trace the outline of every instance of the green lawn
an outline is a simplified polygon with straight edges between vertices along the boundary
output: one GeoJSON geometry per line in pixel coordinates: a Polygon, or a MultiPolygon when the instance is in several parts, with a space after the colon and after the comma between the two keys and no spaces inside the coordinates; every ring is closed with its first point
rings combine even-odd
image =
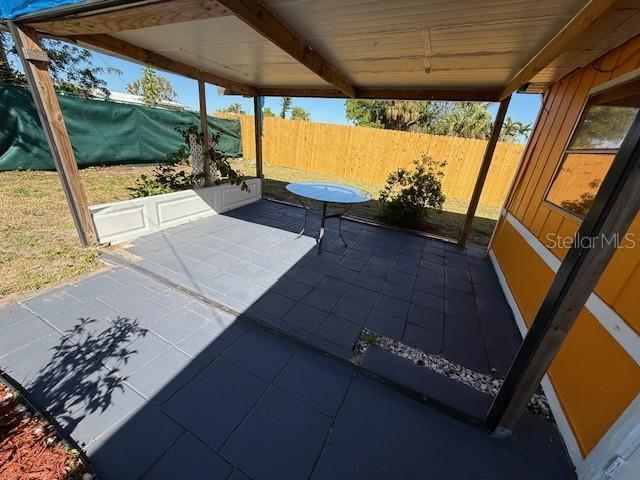
{"type": "MultiPolygon", "coordinates": [[[[0,271],[0,304],[9,302],[13,296],[53,284],[70,280],[100,267],[96,248],[82,249],[56,172],[24,171],[11,172],[0,172],[0,271]]],[[[131,198],[128,187],[132,187],[140,174],[150,172],[153,167],[108,167],[104,168],[89,168],[79,171],[90,205],[131,198]]]]}
{"type": "MultiPolygon", "coordinates": [[[[321,181],[353,185],[370,193],[374,199],[378,198],[382,185],[374,185],[338,176],[308,172],[287,167],[264,164],[265,181],[263,185],[263,192],[265,196],[294,203],[299,203],[297,197],[288,192],[285,187],[287,183],[302,181],[321,181]]],[[[441,212],[432,211],[429,216],[428,223],[424,229],[429,233],[453,239],[458,237],[463,225],[469,201],[455,198],[447,198],[441,212]]],[[[469,242],[482,246],[488,245],[500,211],[499,207],[488,206],[480,204],[477,210],[469,242]]],[[[349,215],[377,221],[380,208],[380,201],[373,200],[364,204],[355,205],[349,210],[349,215]]],[[[247,175],[255,174],[255,163],[245,160],[234,160],[233,166],[247,175]]]]}
{"type": "MultiPolygon", "coordinates": [[[[56,172],[0,172],[0,282],[0,304],[10,302],[14,296],[50,285],[70,280],[100,267],[96,248],[84,249],[80,247],[75,230],[56,172]]],[[[139,167],[112,167],[83,169],[80,173],[90,204],[96,204],[131,198],[128,187],[133,187],[137,178],[143,173],[150,174],[153,166],[139,167]]],[[[334,176],[317,174],[284,167],[265,165],[264,195],[268,197],[297,203],[297,199],[284,188],[288,182],[314,180],[350,184],[368,191],[376,198],[381,187],[334,176]]],[[[443,212],[432,212],[427,230],[431,233],[452,238],[457,238],[463,222],[467,203],[456,199],[447,199],[443,212]]],[[[500,209],[481,205],[469,240],[475,244],[487,245],[500,209]]],[[[349,213],[355,216],[376,220],[380,206],[378,201],[374,200],[365,204],[354,206],[349,213]]],[[[247,175],[255,174],[255,165],[248,161],[238,160],[233,164],[247,175]]]]}

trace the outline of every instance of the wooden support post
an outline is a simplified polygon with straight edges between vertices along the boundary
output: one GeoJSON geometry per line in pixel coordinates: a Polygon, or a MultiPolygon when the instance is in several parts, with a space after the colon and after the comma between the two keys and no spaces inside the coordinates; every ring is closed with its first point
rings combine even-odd
{"type": "Polygon", "coordinates": [[[254,96],[254,105],[255,139],[256,161],[256,176],[261,179],[264,178],[263,167],[262,147],[263,125],[262,97],[258,96],[254,96]]]}
{"type": "Polygon", "coordinates": [[[465,245],[472,227],[475,214],[483,188],[492,160],[495,149],[499,138],[510,100],[511,96],[509,96],[501,101],[494,122],[491,134],[485,150],[483,159],[474,188],[463,227],[458,240],[458,245],[465,245]]]}
{"type": "Polygon", "coordinates": [[[208,122],[206,102],[206,97],[205,82],[202,80],[198,80],[199,96],[200,119],[203,145],[203,171],[205,182],[205,186],[212,186],[211,158],[206,153],[209,148],[209,137],[208,122]]]}
{"type": "Polygon", "coordinates": [[[60,178],[67,201],[82,245],[87,246],[95,242],[95,235],[88,207],[86,195],[80,180],[77,165],[51,77],[48,70],[49,59],[40,42],[38,35],[34,29],[13,23],[8,22],[11,33],[13,37],[18,55],[22,63],[25,73],[43,129],[49,145],[55,166],[60,178]]]}
{"type": "Polygon", "coordinates": [[[619,245],[624,245],[624,236],[640,208],[640,114],[638,114],[614,160],[565,258],[560,266],[549,290],[533,322],[487,415],[486,425],[489,430],[505,435],[510,434],[559,350],[576,319],[619,245]]]}

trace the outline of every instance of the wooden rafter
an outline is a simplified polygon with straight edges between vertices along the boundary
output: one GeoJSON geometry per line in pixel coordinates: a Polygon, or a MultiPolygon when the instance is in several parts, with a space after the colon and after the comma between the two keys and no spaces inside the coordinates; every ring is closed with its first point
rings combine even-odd
{"type": "Polygon", "coordinates": [[[345,95],[352,98],[356,96],[355,88],[348,79],[335,68],[307,43],[299,34],[294,31],[261,3],[256,0],[217,0],[248,25],[327,82],[334,86],[345,95]]]}
{"type": "MultiPolygon", "coordinates": [[[[379,88],[361,88],[355,90],[355,97],[363,99],[385,99],[408,100],[436,100],[459,101],[499,101],[500,90],[467,90],[425,89],[379,88]]],[[[315,97],[320,98],[348,98],[344,93],[336,89],[321,88],[273,87],[257,87],[258,95],[267,96],[315,97]]],[[[223,89],[222,95],[237,95],[242,93],[229,89],[223,89]]]]}
{"type": "Polygon", "coordinates": [[[74,40],[89,47],[108,52],[131,59],[135,60],[141,63],[191,78],[213,84],[228,88],[242,95],[256,95],[256,91],[255,87],[225,78],[213,73],[207,72],[181,62],[172,59],[117,38],[106,34],[97,34],[95,35],[85,35],[74,37],[74,40]]]}
{"type": "Polygon", "coordinates": [[[615,5],[619,0],[591,0],[521,69],[515,75],[504,87],[500,95],[500,99],[506,98],[532,79],[535,75],[541,71],[566,50],[568,46],[583,34],[599,20],[601,16],[615,5]]]}
{"type": "Polygon", "coordinates": [[[68,16],[58,20],[50,21],[33,22],[28,25],[40,31],[60,36],[71,35],[100,34],[110,34],[122,31],[130,30],[195,20],[206,19],[233,15],[215,0],[174,0],[156,2],[144,4],[124,5],[120,8],[104,12],[101,11],[68,16]]]}

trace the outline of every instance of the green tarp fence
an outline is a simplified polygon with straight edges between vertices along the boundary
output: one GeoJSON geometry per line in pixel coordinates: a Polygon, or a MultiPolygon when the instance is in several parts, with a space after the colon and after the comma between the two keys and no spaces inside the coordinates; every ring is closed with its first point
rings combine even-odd
{"type": "MultiPolygon", "coordinates": [[[[175,152],[183,141],[182,136],[174,128],[200,124],[199,114],[191,111],[167,109],[125,104],[101,100],[90,100],[62,95],[57,95],[78,165],[82,167],[104,165],[155,163],[163,161],[167,153],[175,152]]],[[[29,169],[34,170],[55,170],[54,164],[29,90],[21,87],[0,85],[0,171],[29,169]]],[[[209,117],[209,125],[212,130],[220,133],[219,148],[229,157],[242,157],[241,131],[239,122],[209,117]]]]}

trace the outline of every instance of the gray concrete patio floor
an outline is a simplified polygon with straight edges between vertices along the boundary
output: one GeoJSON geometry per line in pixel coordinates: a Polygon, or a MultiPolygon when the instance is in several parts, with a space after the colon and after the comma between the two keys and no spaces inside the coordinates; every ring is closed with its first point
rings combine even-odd
{"type": "MultiPolygon", "coordinates": [[[[328,221],[322,254],[318,254],[314,238],[319,228],[319,215],[310,215],[305,235],[297,237],[304,223],[304,210],[275,202],[262,201],[236,210],[141,238],[128,247],[128,251],[140,258],[136,266],[190,292],[224,306],[342,359],[352,359],[354,344],[366,328],[428,353],[438,354],[471,370],[499,378],[505,374],[521,342],[521,338],[490,262],[479,249],[469,249],[412,234],[349,221],[343,222],[342,229],[347,247],[339,237],[336,218],[328,221]]],[[[489,408],[491,397],[440,376],[433,376],[409,362],[398,362],[372,351],[364,360],[366,367],[391,382],[411,389],[417,397],[425,397],[466,419],[481,420],[489,408]]]]}
{"type": "Polygon", "coordinates": [[[143,259],[137,264],[241,313],[247,313],[297,337],[309,340],[338,355],[350,359],[354,342],[364,327],[430,353],[437,353],[474,371],[504,376],[522,340],[489,259],[476,249],[466,249],[437,240],[430,240],[408,233],[345,221],[342,228],[348,247],[338,238],[337,219],[329,220],[322,254],[318,255],[312,235],[318,232],[318,219],[312,215],[304,237],[296,238],[303,224],[304,210],[272,202],[263,201],[233,211],[144,237],[134,242],[127,250],[143,259]]]}
{"type": "MultiPolygon", "coordinates": [[[[62,430],[84,449],[102,479],[157,478],[283,479],[322,478],[572,478],[573,472],[554,424],[527,412],[514,439],[499,439],[418,402],[361,373],[358,369],[209,305],[127,267],[118,266],[96,275],[0,309],[0,367],[5,375],[24,388],[32,404],[51,415],[62,430]]],[[[266,323],[288,328],[288,323],[333,347],[333,354],[349,351],[351,339],[341,327],[331,337],[332,323],[351,322],[356,328],[371,324],[373,312],[387,313],[403,325],[402,339],[410,341],[405,330],[413,324],[409,312],[420,305],[423,284],[441,284],[443,289],[454,280],[473,292],[478,329],[487,313],[482,298],[497,300],[484,284],[476,289],[474,280],[491,276],[483,259],[420,240],[355,224],[344,224],[351,247],[340,254],[331,230],[326,254],[315,255],[311,238],[294,239],[300,212],[287,207],[263,202],[225,216],[213,217],[139,240],[130,250],[143,258],[140,263],[235,309],[263,313],[266,323]],[[392,278],[411,289],[411,298],[403,300],[393,295],[392,278]],[[424,259],[432,253],[444,262],[437,269],[424,259]],[[389,308],[390,298],[407,304],[401,319],[399,304],[389,308]],[[221,292],[227,276],[234,275],[233,287],[221,292]],[[382,259],[392,259],[382,280],[382,259]],[[246,220],[258,211],[262,224],[246,220]],[[468,275],[446,274],[459,271],[463,264],[468,275]],[[380,243],[391,255],[381,256],[380,243]]],[[[443,318],[458,312],[444,292],[441,297],[443,318]]],[[[447,336],[446,326],[438,331],[446,353],[447,336]]]]}

